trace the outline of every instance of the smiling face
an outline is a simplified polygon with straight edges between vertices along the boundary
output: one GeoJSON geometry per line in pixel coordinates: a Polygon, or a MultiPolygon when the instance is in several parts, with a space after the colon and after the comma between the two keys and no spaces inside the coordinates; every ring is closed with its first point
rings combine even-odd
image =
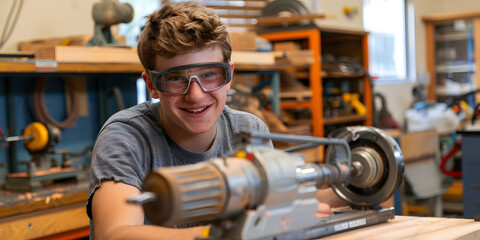
{"type": "MultiPolygon", "coordinates": [[[[186,94],[170,94],[158,91],[147,74],[143,72],[142,76],[145,80],[150,93],[153,98],[159,98],[160,102],[162,126],[174,140],[179,137],[190,137],[201,134],[205,134],[209,136],[215,136],[215,123],[223,111],[226,100],[227,92],[230,87],[230,83],[216,90],[208,92],[204,92],[197,81],[192,81],[186,94]]],[[[220,47],[209,47],[179,55],[172,58],[167,58],[156,55],[156,66],[155,70],[162,71],[174,67],[190,64],[210,62],[225,62],[220,47]]]]}

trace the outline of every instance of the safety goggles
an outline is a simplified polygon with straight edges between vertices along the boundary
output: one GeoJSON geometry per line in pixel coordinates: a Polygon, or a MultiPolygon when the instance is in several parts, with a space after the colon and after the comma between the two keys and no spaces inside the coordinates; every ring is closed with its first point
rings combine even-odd
{"type": "Polygon", "coordinates": [[[148,70],[149,75],[156,87],[159,91],[171,94],[183,94],[187,93],[192,82],[196,80],[204,92],[208,92],[216,90],[222,87],[231,81],[231,67],[230,63],[218,62],[209,62],[205,63],[191,64],[173,67],[162,71],[148,70]]]}

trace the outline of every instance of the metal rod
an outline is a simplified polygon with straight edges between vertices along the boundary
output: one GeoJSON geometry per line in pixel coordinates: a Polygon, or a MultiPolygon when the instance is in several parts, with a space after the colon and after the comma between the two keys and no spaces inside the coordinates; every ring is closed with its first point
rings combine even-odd
{"type": "Polygon", "coordinates": [[[34,139],[34,135],[30,135],[26,136],[17,136],[3,137],[1,140],[1,141],[8,142],[22,141],[26,141],[34,139]]]}
{"type": "Polygon", "coordinates": [[[128,203],[130,203],[142,205],[148,202],[151,202],[156,200],[156,195],[152,192],[143,192],[143,193],[136,195],[128,199],[127,200],[128,203]]]}

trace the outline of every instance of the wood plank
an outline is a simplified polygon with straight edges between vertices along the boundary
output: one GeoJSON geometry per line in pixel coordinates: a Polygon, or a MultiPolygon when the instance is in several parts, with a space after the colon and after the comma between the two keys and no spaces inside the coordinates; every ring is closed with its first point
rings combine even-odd
{"type": "Polygon", "coordinates": [[[325,18],[326,14],[305,14],[303,15],[296,15],[289,17],[262,17],[257,20],[257,26],[279,26],[289,24],[297,24],[304,21],[312,20],[317,19],[321,19],[325,18]]]}
{"type": "Polygon", "coordinates": [[[247,51],[232,51],[231,60],[234,63],[251,64],[270,65],[274,65],[275,63],[275,57],[273,52],[267,52],[247,51]]]}
{"type": "Polygon", "coordinates": [[[66,73],[137,73],[141,74],[144,70],[143,66],[140,64],[126,64],[120,63],[116,64],[104,63],[59,63],[58,66],[57,72],[66,73]]]}
{"type": "Polygon", "coordinates": [[[255,29],[255,25],[253,24],[238,24],[230,23],[232,24],[227,24],[229,28],[245,28],[248,30],[246,31],[251,31],[255,29]]]}
{"type": "Polygon", "coordinates": [[[37,192],[18,193],[7,191],[0,191],[0,218],[42,210],[55,208],[76,203],[85,203],[88,197],[88,183],[81,183],[74,187],[55,188],[51,190],[44,190],[37,192]]]}
{"type": "Polygon", "coordinates": [[[228,6],[210,5],[205,5],[206,7],[214,9],[234,10],[249,10],[262,11],[264,7],[248,6],[228,6]]]}
{"type": "Polygon", "coordinates": [[[369,239],[374,240],[379,239],[388,239],[392,240],[409,239],[479,239],[480,235],[480,223],[475,222],[471,219],[436,218],[423,217],[394,216],[396,218],[385,223],[337,234],[323,238],[321,240],[360,239],[369,239]]]}
{"type": "Polygon", "coordinates": [[[324,123],[325,125],[329,125],[345,123],[349,123],[361,121],[365,121],[367,119],[367,115],[347,115],[349,116],[344,116],[332,118],[326,118],[324,119],[324,123]]]}
{"type": "Polygon", "coordinates": [[[473,10],[469,11],[457,12],[449,13],[435,14],[431,15],[427,15],[422,17],[422,20],[428,22],[435,22],[450,21],[460,19],[462,19],[480,17],[480,10],[473,10]]]}
{"type": "Polygon", "coordinates": [[[59,63],[67,63],[71,62],[76,63],[119,63],[136,64],[140,63],[137,52],[136,48],[122,48],[100,47],[69,46],[55,46],[55,60],[59,63]]]}
{"type": "Polygon", "coordinates": [[[219,14],[217,15],[221,18],[238,19],[256,19],[260,17],[257,15],[241,15],[225,14],[219,14]]]}
{"type": "Polygon", "coordinates": [[[304,102],[281,102],[281,108],[284,109],[310,109],[312,105],[310,101],[306,101],[304,102]]]}
{"type": "Polygon", "coordinates": [[[425,160],[433,160],[438,152],[438,136],[435,130],[428,130],[424,131],[407,133],[402,134],[400,138],[400,143],[403,154],[404,160],[406,165],[412,160],[427,157],[425,160]],[[428,156],[433,156],[433,159],[430,157],[428,156]],[[417,143],[423,143],[420,145],[417,143]]]}
{"type": "Polygon", "coordinates": [[[6,61],[0,61],[0,73],[36,73],[40,72],[45,73],[140,73],[144,72],[143,66],[139,62],[135,64],[121,63],[57,63],[57,67],[48,70],[38,71],[35,65],[36,60],[32,60],[28,61],[22,61],[18,62],[6,61]]]}
{"type": "Polygon", "coordinates": [[[35,66],[34,61],[22,61],[18,62],[4,61],[0,61],[0,73],[30,73],[35,72],[35,66]]]}
{"type": "Polygon", "coordinates": [[[88,227],[89,225],[89,220],[85,210],[85,203],[83,202],[77,204],[43,211],[0,219],[0,239],[28,239],[37,238],[73,230],[88,227]]]}
{"type": "MultiPolygon", "coordinates": [[[[57,70],[49,72],[68,73],[140,73],[144,71],[142,64],[120,64],[98,63],[59,63],[57,70]]],[[[28,62],[0,62],[0,73],[36,73],[34,61],[28,62]]],[[[283,64],[279,65],[277,64],[273,65],[249,64],[235,63],[235,70],[246,71],[255,71],[259,70],[270,71],[279,71],[286,70],[293,67],[293,66],[283,64]]]]}

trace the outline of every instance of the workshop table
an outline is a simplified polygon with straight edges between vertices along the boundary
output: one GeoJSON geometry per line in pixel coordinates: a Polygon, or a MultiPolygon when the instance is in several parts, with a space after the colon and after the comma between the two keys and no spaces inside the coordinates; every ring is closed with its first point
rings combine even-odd
{"type": "Polygon", "coordinates": [[[416,239],[420,240],[429,239],[442,240],[461,239],[463,240],[480,239],[480,222],[477,222],[472,219],[448,218],[424,217],[400,216],[395,216],[395,218],[385,223],[349,231],[321,238],[322,240],[369,239],[367,240],[386,239],[393,240],[416,239]]]}
{"type": "Polygon", "coordinates": [[[0,239],[4,240],[11,239],[75,239],[88,238],[89,232],[89,219],[87,215],[85,206],[88,195],[88,182],[74,184],[59,184],[34,192],[15,192],[0,190],[0,239]]]}

